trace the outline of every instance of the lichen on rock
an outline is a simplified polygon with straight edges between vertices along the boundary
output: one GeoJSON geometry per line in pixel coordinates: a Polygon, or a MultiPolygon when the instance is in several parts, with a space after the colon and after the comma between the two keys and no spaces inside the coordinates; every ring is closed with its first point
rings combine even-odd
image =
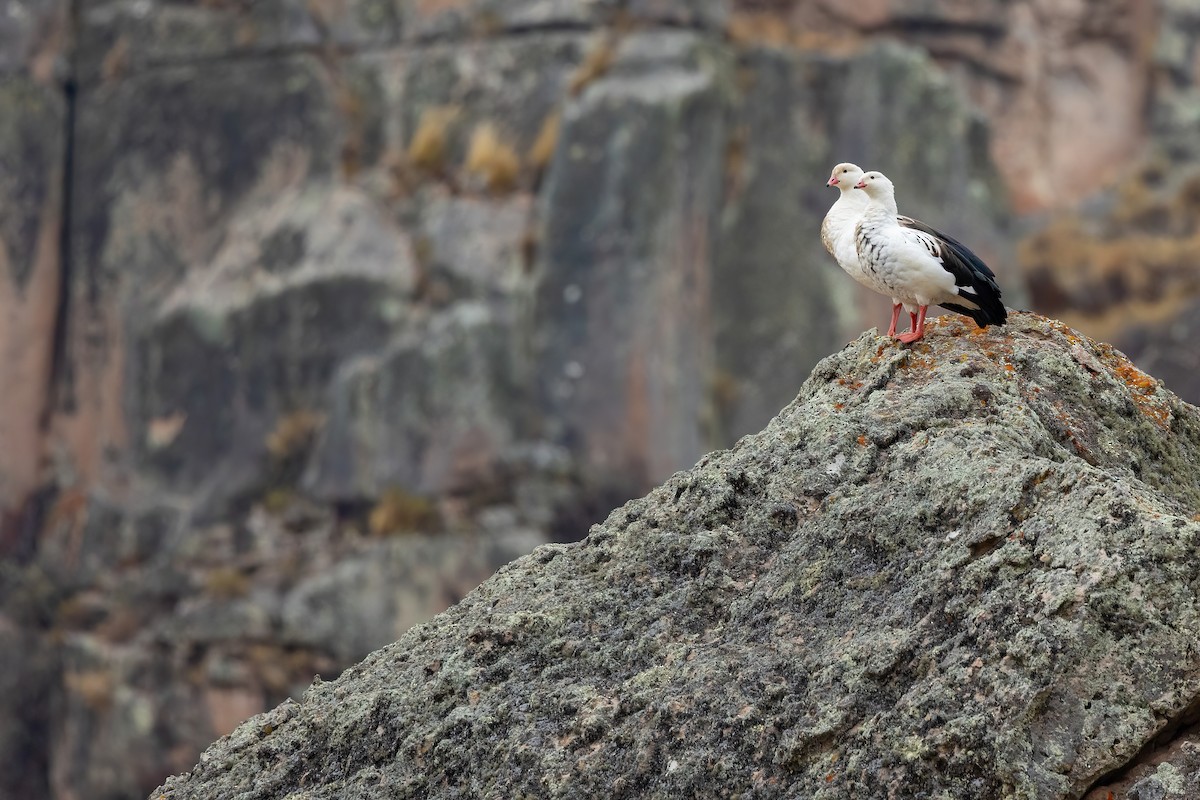
{"type": "MultiPolygon", "coordinates": [[[[868,332],[817,366],[797,397],[767,426],[616,510],[581,543],[545,546],[506,567],[453,608],[329,682],[317,681],[302,700],[256,717],[208,749],[193,772],[167,781],[155,798],[581,797],[1074,798],[1133,767],[1142,748],[1181,720],[1200,693],[1200,608],[1195,590],[1200,530],[1200,413],[1133,368],[1121,354],[1034,314],[1014,314],[1008,326],[981,331],[954,317],[935,320],[926,341],[908,349],[868,332]]],[[[1155,772],[1157,785],[1183,785],[1168,766],[1155,772]]]]}

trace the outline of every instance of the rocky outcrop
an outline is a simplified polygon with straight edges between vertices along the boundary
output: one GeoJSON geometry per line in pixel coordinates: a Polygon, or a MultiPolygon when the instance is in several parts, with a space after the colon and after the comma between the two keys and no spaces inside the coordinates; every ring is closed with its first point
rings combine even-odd
{"type": "Polygon", "coordinates": [[[767,426],[618,509],[577,544],[547,545],[502,570],[457,605],[329,682],[316,681],[303,698],[248,721],[208,750],[189,774],[168,781],[152,797],[185,800],[205,798],[526,796],[709,797],[732,795],[877,798],[911,796],[1076,798],[1126,785],[1130,797],[1188,797],[1195,748],[1188,731],[1200,693],[1200,612],[1194,588],[1200,521],[1200,414],[1114,350],[1045,317],[1015,313],[1006,327],[980,331],[956,318],[937,319],[927,340],[909,349],[867,333],[818,365],[796,399],[767,426]]]}
{"type": "Polygon", "coordinates": [[[456,597],[500,563],[542,540],[576,538],[602,512],[768,421],[823,355],[886,317],[886,300],[855,293],[812,234],[831,199],[822,178],[837,159],[886,166],[901,187],[901,206],[970,242],[999,271],[1010,306],[1026,306],[1009,221],[1011,209],[1057,209],[1019,255],[1035,306],[1119,343],[1181,393],[1193,384],[1187,343],[1194,307],[1196,12],[1192,2],[1124,3],[768,0],[300,0],[221,2],[16,0],[0,11],[0,246],[0,465],[0,649],[32,656],[9,663],[0,724],[0,793],[134,796],[190,763],[200,745],[303,684],[314,669],[330,675],[456,597]],[[1136,163],[1115,188],[1065,217],[1062,211],[1136,163]],[[374,589],[405,577],[421,590],[380,600],[374,589]],[[408,560],[449,576],[416,580],[408,560]],[[2,764],[44,763],[39,779],[2,764]],[[158,716],[183,697],[195,713],[158,716]],[[140,753],[138,769],[116,769],[127,751],[140,753]],[[212,562],[184,541],[212,546],[212,562]]]}

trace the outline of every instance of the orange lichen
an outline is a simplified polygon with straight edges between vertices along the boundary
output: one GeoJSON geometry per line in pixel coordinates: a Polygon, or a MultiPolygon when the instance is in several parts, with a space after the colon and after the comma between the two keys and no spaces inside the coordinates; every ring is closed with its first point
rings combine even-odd
{"type": "Polygon", "coordinates": [[[867,437],[861,433],[857,438],[857,443],[861,446],[867,446],[868,442],[867,437]]]}
{"type": "Polygon", "coordinates": [[[1115,370],[1128,386],[1142,390],[1149,390],[1154,388],[1158,384],[1155,380],[1145,373],[1138,369],[1130,363],[1127,362],[1118,366],[1115,370]]]}
{"type": "Polygon", "coordinates": [[[1103,344],[1097,347],[1097,354],[1116,378],[1122,381],[1131,391],[1131,397],[1139,411],[1162,428],[1170,427],[1171,411],[1165,397],[1159,390],[1158,381],[1140,370],[1121,354],[1109,345],[1103,344]]]}
{"type": "Polygon", "coordinates": [[[835,410],[840,411],[843,409],[845,404],[839,402],[834,404],[833,406],[835,410]]]}

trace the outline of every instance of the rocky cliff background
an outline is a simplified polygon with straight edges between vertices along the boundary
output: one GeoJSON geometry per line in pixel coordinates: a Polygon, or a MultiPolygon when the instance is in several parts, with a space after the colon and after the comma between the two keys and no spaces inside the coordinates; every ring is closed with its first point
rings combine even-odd
{"type": "Polygon", "coordinates": [[[613,506],[764,423],[791,399],[817,360],[885,317],[886,301],[859,295],[821,250],[815,230],[833,197],[823,184],[832,163],[845,158],[886,169],[900,187],[903,208],[967,239],[999,272],[1011,305],[1047,311],[1120,346],[1188,400],[1200,397],[1193,333],[1200,328],[1199,3],[720,0],[10,0],[0,3],[0,674],[0,796],[139,798],[246,717],[300,692],[317,672],[327,678],[462,596],[500,565],[546,541],[578,538],[613,506]]]}

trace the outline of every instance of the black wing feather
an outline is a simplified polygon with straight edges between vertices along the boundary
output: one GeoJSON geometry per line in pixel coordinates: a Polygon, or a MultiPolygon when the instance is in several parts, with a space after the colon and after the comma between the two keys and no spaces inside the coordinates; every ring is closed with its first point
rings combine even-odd
{"type": "Polygon", "coordinates": [[[982,328],[990,324],[1004,324],[1007,319],[1007,312],[1001,298],[1001,292],[993,272],[980,257],[956,239],[920,221],[900,215],[897,220],[901,226],[927,234],[936,238],[940,244],[940,255],[943,265],[953,275],[958,288],[970,291],[979,308],[971,308],[958,304],[942,303],[942,307],[970,317],[982,328]]]}

